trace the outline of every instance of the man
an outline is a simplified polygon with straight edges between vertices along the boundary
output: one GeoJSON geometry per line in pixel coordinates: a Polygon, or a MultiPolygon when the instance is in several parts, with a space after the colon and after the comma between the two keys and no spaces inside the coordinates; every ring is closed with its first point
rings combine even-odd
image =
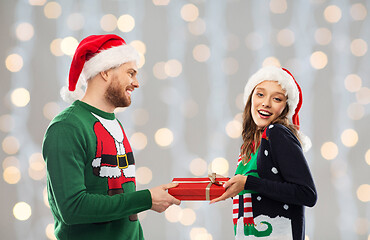
{"type": "Polygon", "coordinates": [[[81,100],[77,100],[53,119],[46,132],[43,144],[43,154],[47,167],[47,176],[48,198],[55,221],[55,234],[58,239],[78,240],[89,239],[107,239],[111,240],[120,239],[143,239],[143,233],[136,213],[150,209],[159,212],[165,211],[170,205],[175,204],[179,206],[180,202],[165,191],[177,184],[167,184],[148,190],[136,191],[135,176],[135,163],[132,151],[127,138],[121,124],[115,117],[114,110],[118,107],[128,107],[131,103],[131,94],[139,85],[137,78],[137,64],[139,57],[135,49],[125,43],[121,37],[111,34],[107,35],[93,35],[83,39],[77,48],[72,61],[69,76],[69,84],[67,94],[72,95],[81,90],[76,88],[81,72],[87,80],[86,92],[81,100]]]}

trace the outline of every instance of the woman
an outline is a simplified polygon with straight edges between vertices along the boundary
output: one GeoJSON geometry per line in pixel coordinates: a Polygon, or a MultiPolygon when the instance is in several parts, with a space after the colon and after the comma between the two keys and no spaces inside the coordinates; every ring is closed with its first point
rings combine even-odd
{"type": "Polygon", "coordinates": [[[310,141],[303,141],[304,137],[299,131],[299,122],[298,113],[302,104],[302,97],[301,90],[294,78],[288,70],[272,66],[268,66],[261,69],[248,80],[244,93],[246,104],[243,115],[243,141],[236,171],[235,176],[225,183],[226,190],[224,194],[210,203],[233,197],[233,217],[236,239],[292,239],[296,240],[305,238],[304,213],[304,206],[313,207],[317,200],[316,189],[307,163],[303,154],[302,146],[306,148],[310,141]]]}

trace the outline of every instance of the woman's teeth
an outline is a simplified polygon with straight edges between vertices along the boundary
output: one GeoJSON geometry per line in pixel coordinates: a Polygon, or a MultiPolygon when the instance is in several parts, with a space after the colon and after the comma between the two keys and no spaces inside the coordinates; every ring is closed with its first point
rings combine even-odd
{"type": "Polygon", "coordinates": [[[259,113],[260,114],[264,116],[271,116],[272,114],[268,112],[260,110],[258,111],[259,113]]]}

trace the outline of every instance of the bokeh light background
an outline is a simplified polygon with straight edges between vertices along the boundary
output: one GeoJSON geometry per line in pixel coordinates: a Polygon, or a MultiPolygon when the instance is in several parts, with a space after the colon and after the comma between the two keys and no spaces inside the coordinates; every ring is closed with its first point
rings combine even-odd
{"type": "MultiPolygon", "coordinates": [[[[295,76],[303,89],[304,101],[300,116],[302,129],[312,140],[313,146],[306,155],[316,183],[319,199],[316,207],[306,210],[306,239],[370,239],[370,140],[370,79],[370,30],[370,1],[360,0],[345,1],[313,0],[298,1],[288,0],[189,0],[75,0],[0,0],[1,25],[0,48],[1,95],[0,106],[1,217],[0,222],[1,239],[53,239],[53,220],[46,198],[45,166],[41,153],[43,135],[51,119],[68,105],[60,99],[59,90],[66,84],[71,58],[79,41],[91,34],[117,33],[141,53],[139,76],[141,87],[133,93],[133,103],[131,107],[117,111],[117,116],[122,122],[133,147],[137,165],[137,189],[149,188],[172,181],[172,177],[187,177],[206,176],[210,170],[226,176],[233,176],[241,141],[241,119],[243,91],[247,78],[262,66],[271,64],[288,68],[295,76]]],[[[147,211],[139,215],[147,239],[233,239],[231,200],[214,205],[204,202],[184,202],[179,206],[172,206],[163,214],[147,211]]]]}

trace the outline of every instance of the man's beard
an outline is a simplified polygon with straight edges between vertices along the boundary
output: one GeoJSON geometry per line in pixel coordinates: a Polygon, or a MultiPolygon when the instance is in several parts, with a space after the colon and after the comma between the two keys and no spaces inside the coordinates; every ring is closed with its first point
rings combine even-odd
{"type": "Polygon", "coordinates": [[[112,81],[105,93],[105,97],[107,101],[117,108],[118,107],[128,107],[131,103],[131,99],[127,97],[126,97],[125,93],[126,89],[122,90],[122,88],[117,85],[119,84],[113,84],[117,81],[112,81]]]}

